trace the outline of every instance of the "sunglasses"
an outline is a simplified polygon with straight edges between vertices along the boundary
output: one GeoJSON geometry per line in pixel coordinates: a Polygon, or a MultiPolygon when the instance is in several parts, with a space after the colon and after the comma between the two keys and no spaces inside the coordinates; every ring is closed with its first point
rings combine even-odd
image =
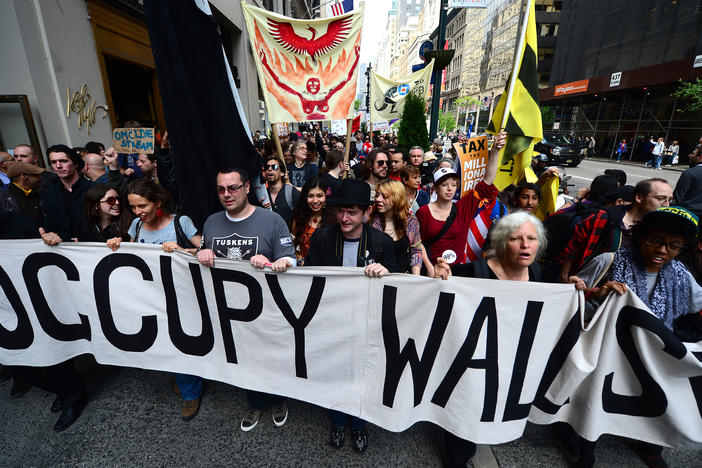
{"type": "Polygon", "coordinates": [[[379,160],[375,161],[376,165],[381,166],[383,166],[388,165],[389,161],[385,160],[379,160]]]}
{"type": "Polygon", "coordinates": [[[237,192],[239,190],[244,187],[245,184],[241,184],[237,186],[229,186],[225,187],[221,186],[217,186],[217,193],[221,195],[226,193],[228,192],[233,194],[237,192]]]}
{"type": "Polygon", "coordinates": [[[110,196],[103,200],[100,200],[100,203],[106,203],[110,206],[114,206],[115,204],[119,203],[119,198],[115,196],[110,196]]]}
{"type": "Polygon", "coordinates": [[[269,164],[265,165],[265,170],[274,170],[274,171],[279,169],[279,165],[277,164],[269,164]]]}

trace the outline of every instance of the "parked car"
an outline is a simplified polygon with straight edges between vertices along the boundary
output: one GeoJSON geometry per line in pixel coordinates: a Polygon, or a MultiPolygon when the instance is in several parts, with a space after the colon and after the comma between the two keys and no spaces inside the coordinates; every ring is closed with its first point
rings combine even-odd
{"type": "Polygon", "coordinates": [[[577,144],[570,143],[564,135],[545,135],[543,140],[534,146],[534,151],[540,153],[546,154],[549,158],[549,165],[577,167],[583,159],[582,146],[577,144]]]}

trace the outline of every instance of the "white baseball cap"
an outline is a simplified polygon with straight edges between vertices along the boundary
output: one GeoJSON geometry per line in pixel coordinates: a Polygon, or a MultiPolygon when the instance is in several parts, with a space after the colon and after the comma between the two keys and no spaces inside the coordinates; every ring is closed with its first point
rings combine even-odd
{"type": "Polygon", "coordinates": [[[438,169],[434,172],[434,183],[438,183],[443,179],[447,177],[452,177],[459,178],[458,174],[452,169],[450,168],[443,167],[438,169]]]}

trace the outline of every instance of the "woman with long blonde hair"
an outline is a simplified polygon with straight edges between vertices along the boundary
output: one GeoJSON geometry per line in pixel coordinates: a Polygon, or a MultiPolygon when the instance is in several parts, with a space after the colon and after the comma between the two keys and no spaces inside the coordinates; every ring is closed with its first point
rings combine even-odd
{"type": "Polygon", "coordinates": [[[419,275],[422,262],[422,248],[419,224],[416,218],[410,214],[410,207],[404,186],[401,182],[390,179],[386,179],[376,186],[375,204],[371,212],[368,223],[369,225],[386,233],[393,239],[396,262],[399,271],[419,275]]]}

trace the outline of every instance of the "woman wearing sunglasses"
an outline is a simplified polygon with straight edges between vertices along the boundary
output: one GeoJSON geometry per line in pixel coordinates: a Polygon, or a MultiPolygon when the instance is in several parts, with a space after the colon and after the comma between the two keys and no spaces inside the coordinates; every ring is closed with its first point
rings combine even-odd
{"type": "Polygon", "coordinates": [[[322,226],[327,217],[326,205],[329,188],[319,177],[314,177],[306,182],[303,187],[299,198],[293,212],[293,220],[291,229],[298,265],[303,265],[304,260],[307,256],[312,235],[318,228],[322,226]]]}
{"type": "MultiPolygon", "coordinates": [[[[194,253],[200,245],[201,237],[189,216],[179,216],[172,213],[169,209],[170,196],[166,190],[152,180],[139,179],[130,183],[127,193],[130,208],[136,216],[128,230],[128,237],[131,242],[161,245],[164,251],[169,252],[180,250],[194,253]]],[[[181,414],[183,420],[191,420],[199,410],[202,392],[202,378],[197,376],[181,374],[175,374],[177,388],[183,399],[181,414]]],[[[107,244],[114,252],[118,249],[122,240],[120,236],[107,240],[107,244]]]]}
{"type": "MultiPolygon", "coordinates": [[[[682,207],[669,206],[659,208],[646,214],[632,229],[632,246],[613,253],[604,253],[594,258],[581,269],[577,275],[569,278],[578,289],[585,290],[586,297],[596,305],[613,291],[621,295],[629,288],[670,331],[674,331],[673,322],[679,317],[696,313],[702,309],[702,289],[688,270],[676,257],[687,247],[691,246],[698,232],[698,217],[682,207]]],[[[648,466],[666,466],[662,458],[662,447],[644,442],[638,442],[635,450],[648,466]]],[[[579,466],[593,466],[595,443],[581,438],[579,466]]]]}
{"type": "Polygon", "coordinates": [[[117,191],[108,185],[100,184],[92,187],[87,191],[84,200],[84,209],[88,222],[88,229],[78,236],[80,241],[89,242],[106,242],[110,239],[117,238],[128,241],[129,237],[128,231],[132,217],[128,210],[122,209],[122,202],[117,191]]]}

